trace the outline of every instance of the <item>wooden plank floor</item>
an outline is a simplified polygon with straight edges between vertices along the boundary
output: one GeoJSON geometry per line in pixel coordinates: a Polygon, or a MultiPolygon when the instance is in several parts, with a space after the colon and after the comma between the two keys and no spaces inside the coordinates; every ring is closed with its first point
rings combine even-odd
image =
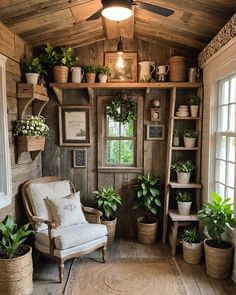
{"type": "MultiPolygon", "coordinates": [[[[181,251],[178,251],[176,257],[175,257],[179,267],[189,295],[219,295],[236,294],[236,286],[230,279],[224,280],[219,280],[211,278],[205,273],[204,264],[196,265],[190,265],[183,261],[182,255],[181,251]]],[[[34,288],[33,295],[61,295],[71,267],[72,260],[67,261],[65,265],[65,279],[63,284],[58,284],[58,272],[56,263],[42,256],[40,256],[36,266],[34,268],[34,288]]],[[[107,259],[124,258],[147,258],[171,256],[171,250],[169,245],[164,245],[160,243],[153,245],[143,245],[133,241],[121,240],[116,240],[108,249],[107,259]]],[[[101,254],[97,251],[87,256],[95,259],[99,259],[101,254]]],[[[90,295],[96,295],[95,293],[90,295]]]]}

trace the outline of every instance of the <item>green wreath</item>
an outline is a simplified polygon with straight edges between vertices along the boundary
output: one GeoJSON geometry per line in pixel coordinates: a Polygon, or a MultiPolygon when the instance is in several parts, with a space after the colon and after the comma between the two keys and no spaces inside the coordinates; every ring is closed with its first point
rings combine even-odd
{"type": "Polygon", "coordinates": [[[136,103],[131,98],[126,96],[127,95],[120,94],[114,98],[108,106],[106,111],[108,116],[112,118],[114,121],[119,122],[126,123],[132,120],[136,120],[136,114],[137,110],[136,103]]]}

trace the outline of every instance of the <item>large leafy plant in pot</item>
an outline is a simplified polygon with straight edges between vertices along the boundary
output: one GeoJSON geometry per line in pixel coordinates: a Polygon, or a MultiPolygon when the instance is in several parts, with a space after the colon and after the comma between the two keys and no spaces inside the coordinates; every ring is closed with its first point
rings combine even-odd
{"type": "Polygon", "coordinates": [[[134,210],[141,207],[144,213],[144,216],[137,219],[138,225],[138,239],[140,243],[147,244],[151,244],[155,243],[157,234],[157,227],[158,223],[157,219],[158,211],[161,206],[160,195],[160,178],[155,178],[148,174],[147,176],[141,175],[137,177],[137,183],[136,187],[137,191],[136,197],[135,197],[133,206],[134,210]]]}
{"type": "Polygon", "coordinates": [[[0,224],[0,295],[13,295],[17,294],[28,295],[32,293],[33,287],[32,276],[33,272],[32,259],[32,251],[31,247],[22,244],[33,231],[29,229],[29,224],[25,224],[19,228],[15,222],[12,216],[8,215],[3,223],[0,224]]]}
{"type": "Polygon", "coordinates": [[[115,235],[115,231],[117,220],[116,216],[116,212],[118,208],[119,207],[117,206],[122,204],[122,200],[121,196],[117,193],[115,191],[112,186],[108,187],[109,188],[101,187],[98,191],[94,191],[94,197],[95,203],[97,207],[103,214],[102,219],[102,223],[106,225],[108,230],[108,243],[112,243],[114,241],[115,235]]]}
{"type": "Polygon", "coordinates": [[[217,278],[225,278],[229,276],[231,272],[232,262],[233,249],[233,245],[223,240],[222,237],[223,234],[226,230],[234,228],[236,225],[236,221],[233,216],[234,212],[232,208],[231,200],[228,198],[224,200],[216,193],[212,191],[212,201],[203,205],[203,207],[198,213],[198,217],[206,228],[210,239],[206,239],[204,242],[204,245],[206,257],[206,265],[207,273],[211,276],[217,278]]]}

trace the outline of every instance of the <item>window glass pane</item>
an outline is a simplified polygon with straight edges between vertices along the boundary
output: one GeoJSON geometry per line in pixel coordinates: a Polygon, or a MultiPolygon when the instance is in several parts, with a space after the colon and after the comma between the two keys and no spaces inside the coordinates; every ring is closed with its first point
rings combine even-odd
{"type": "Polygon", "coordinates": [[[234,137],[229,137],[228,140],[228,147],[227,160],[233,162],[235,162],[235,152],[236,138],[234,137]]]}
{"type": "Polygon", "coordinates": [[[132,140],[122,140],[121,143],[121,164],[132,165],[134,164],[134,145],[132,140]]]}
{"type": "Polygon", "coordinates": [[[119,136],[119,124],[120,126],[119,122],[115,122],[113,119],[108,116],[107,117],[107,136],[119,136]]]}
{"type": "Polygon", "coordinates": [[[224,200],[225,192],[225,186],[221,184],[216,182],[215,187],[216,193],[219,194],[224,200]]]}
{"type": "Polygon", "coordinates": [[[127,136],[132,137],[134,134],[134,122],[132,121],[129,122],[124,124],[121,124],[121,136],[127,136]]]}
{"type": "Polygon", "coordinates": [[[231,202],[234,203],[234,189],[228,188],[227,186],[226,191],[226,193],[225,198],[229,198],[233,201],[231,202]]]}
{"type": "Polygon", "coordinates": [[[217,158],[221,159],[226,160],[226,136],[217,136],[216,153],[217,158]]]}
{"type": "Polygon", "coordinates": [[[107,140],[106,145],[106,163],[109,164],[119,164],[119,140],[107,140]]]}
{"type": "Polygon", "coordinates": [[[216,160],[216,167],[215,176],[215,180],[220,182],[225,183],[225,172],[226,162],[220,160],[216,160]]]}
{"type": "Polygon", "coordinates": [[[235,76],[232,80],[231,78],[231,82],[230,97],[230,102],[236,102],[236,80],[235,76]]]}
{"type": "Polygon", "coordinates": [[[235,131],[236,129],[236,105],[234,104],[233,104],[229,106],[229,126],[228,130],[231,131],[235,131]]]}
{"type": "Polygon", "coordinates": [[[225,104],[229,103],[228,102],[229,88],[229,82],[228,80],[226,81],[219,85],[221,85],[221,90],[220,94],[219,103],[220,105],[225,104]]]}
{"type": "Polygon", "coordinates": [[[235,165],[231,163],[227,163],[227,170],[226,185],[231,186],[229,187],[234,187],[234,177],[235,169],[235,165]]]}
{"type": "Polygon", "coordinates": [[[227,130],[228,116],[228,106],[223,106],[219,107],[219,113],[218,124],[218,128],[220,131],[224,131],[227,130]]]}
{"type": "Polygon", "coordinates": [[[4,192],[3,183],[3,154],[0,154],[0,195],[4,192]]]}

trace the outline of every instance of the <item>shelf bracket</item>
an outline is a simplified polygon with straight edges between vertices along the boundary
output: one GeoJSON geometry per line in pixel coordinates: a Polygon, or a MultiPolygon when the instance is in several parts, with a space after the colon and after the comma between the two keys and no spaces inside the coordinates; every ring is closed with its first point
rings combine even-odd
{"type": "Polygon", "coordinates": [[[62,105],[63,99],[63,93],[62,89],[61,89],[57,87],[53,87],[53,89],[56,95],[60,105],[62,105]]]}

